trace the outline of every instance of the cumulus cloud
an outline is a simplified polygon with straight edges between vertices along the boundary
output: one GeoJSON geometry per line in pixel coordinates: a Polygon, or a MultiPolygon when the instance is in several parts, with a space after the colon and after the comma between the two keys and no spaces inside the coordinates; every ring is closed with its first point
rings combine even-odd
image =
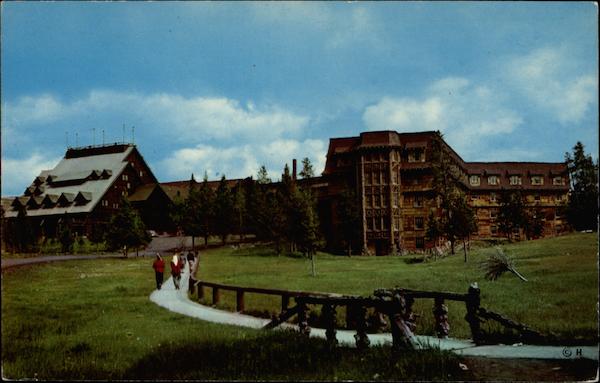
{"type": "Polygon", "coordinates": [[[264,139],[268,140],[277,138],[284,134],[293,136],[299,133],[308,122],[308,118],[296,114],[276,105],[267,105],[259,107],[250,102],[244,107],[239,101],[223,97],[192,97],[188,98],[174,94],[160,93],[148,95],[104,90],[94,90],[83,99],[71,102],[64,102],[50,95],[20,98],[15,102],[4,104],[8,123],[13,127],[25,128],[58,120],[79,119],[87,118],[91,115],[112,115],[143,123],[145,129],[159,131],[163,134],[172,136],[182,140],[201,140],[264,139]]]}
{"type": "Polygon", "coordinates": [[[44,156],[38,153],[34,153],[29,157],[20,159],[10,158],[2,158],[2,196],[5,196],[5,192],[11,195],[21,195],[26,187],[39,175],[41,171],[54,168],[61,158],[57,157],[55,158],[44,156]]]}
{"type": "Polygon", "coordinates": [[[514,111],[502,106],[499,102],[499,96],[491,89],[485,86],[473,84],[467,79],[458,77],[448,77],[435,82],[429,86],[425,92],[425,96],[421,98],[398,98],[384,97],[377,103],[366,108],[362,118],[368,130],[395,130],[401,132],[428,131],[438,130],[444,133],[448,142],[461,153],[468,155],[478,150],[478,144],[494,136],[511,133],[522,123],[522,118],[514,111]]]}
{"type": "Polygon", "coordinates": [[[272,180],[279,179],[283,170],[283,166],[287,163],[291,171],[292,159],[297,159],[299,173],[301,161],[304,157],[308,157],[311,161],[317,175],[324,169],[326,152],[326,142],[319,140],[307,139],[303,141],[285,139],[262,144],[248,144],[222,148],[202,144],[194,147],[180,149],[175,151],[167,158],[160,163],[159,167],[173,180],[188,179],[193,172],[198,180],[206,172],[209,179],[216,179],[224,175],[229,179],[256,176],[258,170],[261,165],[265,165],[272,180]]]}
{"type": "Polygon", "coordinates": [[[513,87],[547,112],[552,114],[563,124],[580,121],[597,98],[598,90],[598,79],[597,74],[583,73],[572,69],[577,67],[575,59],[570,56],[566,49],[560,48],[547,48],[537,49],[526,55],[510,58],[506,66],[505,76],[513,87]]]}

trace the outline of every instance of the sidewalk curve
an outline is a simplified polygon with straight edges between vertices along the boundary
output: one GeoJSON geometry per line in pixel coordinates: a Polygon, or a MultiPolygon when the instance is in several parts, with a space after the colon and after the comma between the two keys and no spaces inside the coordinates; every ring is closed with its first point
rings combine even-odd
{"type": "MultiPolygon", "coordinates": [[[[584,358],[598,361],[598,346],[571,346],[567,347],[555,346],[520,345],[493,345],[477,346],[471,340],[455,339],[441,339],[434,337],[417,335],[416,339],[419,347],[424,348],[433,347],[452,351],[460,355],[469,356],[479,356],[495,358],[557,359],[563,360],[584,358]]],[[[190,300],[187,294],[189,272],[187,268],[182,274],[180,291],[175,289],[172,277],[165,281],[161,290],[156,290],[152,292],[149,298],[154,303],[171,311],[188,316],[211,322],[247,327],[256,329],[260,329],[270,322],[270,319],[258,318],[247,315],[215,309],[190,300]]],[[[355,347],[354,331],[342,330],[337,330],[336,336],[339,344],[348,347],[355,347]]],[[[371,345],[392,344],[392,337],[390,333],[368,334],[371,345]]],[[[310,337],[326,338],[325,329],[311,328],[310,337]]],[[[275,329],[288,328],[297,329],[296,325],[285,323],[275,329]]]]}

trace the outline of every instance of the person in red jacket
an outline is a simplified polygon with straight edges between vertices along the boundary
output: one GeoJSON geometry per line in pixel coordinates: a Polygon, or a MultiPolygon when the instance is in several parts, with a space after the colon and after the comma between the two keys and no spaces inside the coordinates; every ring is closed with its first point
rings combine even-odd
{"type": "Polygon", "coordinates": [[[165,265],[165,263],[159,253],[156,253],[156,258],[152,266],[155,271],[155,274],[157,289],[160,290],[163,282],[163,276],[165,265]]]}
{"type": "Polygon", "coordinates": [[[178,291],[179,288],[179,283],[181,276],[181,270],[179,265],[180,265],[178,254],[176,253],[173,257],[171,263],[170,262],[171,272],[175,286],[175,287],[178,291]]]}

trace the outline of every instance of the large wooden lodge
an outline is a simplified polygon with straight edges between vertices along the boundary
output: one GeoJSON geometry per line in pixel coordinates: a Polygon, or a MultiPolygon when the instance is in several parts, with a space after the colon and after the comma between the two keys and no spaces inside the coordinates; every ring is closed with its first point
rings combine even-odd
{"type": "MultiPolygon", "coordinates": [[[[527,207],[543,214],[544,236],[556,235],[569,229],[564,218],[559,213],[568,200],[569,182],[566,163],[516,162],[465,162],[436,132],[398,133],[394,131],[363,132],[357,137],[335,138],[330,139],[325,168],[321,176],[299,181],[309,184],[317,197],[322,228],[329,248],[337,248],[341,238],[338,232],[337,203],[342,192],[348,188],[353,189],[359,198],[362,219],[360,239],[366,254],[383,255],[398,251],[430,248],[435,245],[425,238],[427,219],[431,211],[439,213],[438,201],[433,192],[431,159],[433,144],[437,139],[460,173],[460,181],[477,216],[478,229],[473,238],[491,238],[503,236],[496,223],[499,207],[499,193],[503,190],[520,190],[527,202],[527,207]]],[[[94,227],[107,223],[111,214],[117,210],[122,197],[126,197],[139,211],[148,228],[163,232],[175,231],[168,218],[169,205],[187,195],[190,181],[159,183],[135,146],[131,144],[116,144],[68,149],[64,157],[54,169],[43,171],[25,191],[23,195],[3,202],[4,216],[10,220],[24,214],[32,221],[38,235],[54,237],[62,221],[68,219],[73,230],[80,235],[89,235],[94,227]]],[[[230,186],[234,186],[242,180],[229,180],[230,186]]],[[[523,236],[522,231],[516,230],[514,236],[523,236]]],[[[216,188],[218,181],[212,181],[211,185],[216,188]]],[[[297,173],[294,165],[293,179],[297,173]]]]}

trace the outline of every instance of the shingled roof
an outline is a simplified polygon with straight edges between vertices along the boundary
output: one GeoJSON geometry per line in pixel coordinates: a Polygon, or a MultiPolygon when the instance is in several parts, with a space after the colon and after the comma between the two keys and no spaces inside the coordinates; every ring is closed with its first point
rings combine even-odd
{"type": "MultiPolygon", "coordinates": [[[[100,147],[95,152],[93,147],[84,150],[70,149],[62,160],[52,169],[42,171],[39,175],[26,190],[26,195],[18,197],[13,200],[13,204],[28,205],[27,216],[38,216],[62,214],[87,213],[92,211],[116,179],[129,164],[126,160],[136,147],[132,145],[118,145],[109,147],[100,147]]],[[[6,212],[7,217],[17,216],[17,211],[13,209],[6,212]]]]}

